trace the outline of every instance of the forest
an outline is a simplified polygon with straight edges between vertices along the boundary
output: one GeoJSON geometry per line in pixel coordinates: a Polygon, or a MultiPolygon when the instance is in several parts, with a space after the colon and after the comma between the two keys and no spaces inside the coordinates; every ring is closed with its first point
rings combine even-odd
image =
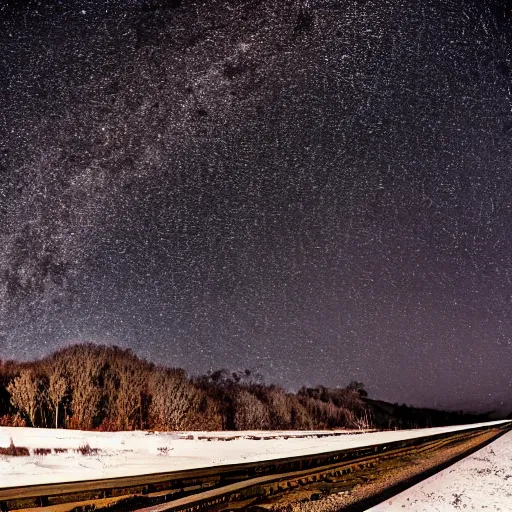
{"type": "Polygon", "coordinates": [[[369,399],[362,383],[353,380],[345,387],[330,389],[323,386],[312,388],[303,387],[295,393],[264,382],[260,374],[247,370],[240,371],[216,370],[201,376],[188,376],[184,370],[155,365],[140,358],[129,349],[93,344],[77,344],[60,350],[42,359],[30,362],[0,361],[0,426],[23,426],[107,431],[136,430],[182,431],[187,430],[295,430],[349,428],[382,428],[387,429],[427,427],[484,421],[487,416],[415,408],[369,399]]]}

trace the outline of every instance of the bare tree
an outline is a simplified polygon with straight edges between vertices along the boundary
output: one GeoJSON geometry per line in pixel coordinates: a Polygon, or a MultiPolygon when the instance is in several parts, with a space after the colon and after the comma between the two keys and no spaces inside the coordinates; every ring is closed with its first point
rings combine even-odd
{"type": "Polygon", "coordinates": [[[359,381],[352,380],[349,384],[346,389],[351,391],[355,391],[362,397],[366,397],[368,396],[368,392],[366,391],[364,383],[363,383],[359,381]]]}
{"type": "Polygon", "coordinates": [[[235,425],[237,430],[243,430],[256,429],[261,430],[269,428],[270,422],[268,407],[262,401],[245,389],[242,389],[237,392],[235,403],[235,425]]]}
{"type": "Polygon", "coordinates": [[[150,381],[150,392],[152,396],[151,409],[151,413],[159,428],[170,430],[182,430],[187,423],[187,418],[198,409],[201,401],[201,395],[198,389],[187,379],[181,374],[174,374],[171,372],[159,370],[152,375],[150,381]]]}
{"type": "Polygon", "coordinates": [[[13,406],[27,415],[32,426],[36,426],[36,415],[38,403],[39,379],[34,370],[30,369],[22,369],[20,375],[12,380],[7,387],[7,390],[11,396],[11,402],[13,406]]]}
{"type": "Polygon", "coordinates": [[[291,410],[291,429],[301,430],[312,429],[314,425],[313,421],[306,408],[300,401],[296,395],[291,395],[288,397],[289,401],[291,410]]]}
{"type": "Polygon", "coordinates": [[[267,389],[267,399],[269,408],[270,420],[270,429],[287,429],[291,428],[292,418],[292,414],[291,405],[287,395],[283,389],[273,386],[267,389]]]}
{"type": "Polygon", "coordinates": [[[98,404],[101,397],[101,390],[97,384],[100,368],[101,370],[101,361],[90,354],[84,354],[84,357],[75,358],[71,358],[66,361],[67,367],[67,371],[72,395],[71,406],[74,426],[83,429],[91,429],[93,421],[98,411],[98,404]]]}
{"type": "Polygon", "coordinates": [[[53,364],[47,368],[48,378],[48,387],[47,392],[48,400],[53,407],[55,414],[55,428],[58,429],[59,415],[59,407],[67,392],[68,385],[64,375],[63,368],[57,364],[53,364]]]}
{"type": "Polygon", "coordinates": [[[137,423],[137,416],[140,416],[143,396],[147,383],[147,377],[144,372],[133,364],[125,364],[119,370],[119,384],[115,403],[116,409],[116,425],[119,430],[133,429],[137,423]]]}

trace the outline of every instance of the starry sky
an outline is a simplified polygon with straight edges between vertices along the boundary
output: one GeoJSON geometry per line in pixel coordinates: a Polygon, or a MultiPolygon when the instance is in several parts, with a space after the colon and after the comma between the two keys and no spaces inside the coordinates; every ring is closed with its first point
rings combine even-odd
{"type": "Polygon", "coordinates": [[[3,0],[0,4],[0,357],[30,359],[80,340],[125,345],[154,362],[183,367],[192,374],[222,367],[258,369],[267,380],[291,389],[320,383],[334,387],[356,379],[365,382],[372,396],[411,404],[480,410],[512,405],[512,1],[504,0],[208,0],[3,0]]]}

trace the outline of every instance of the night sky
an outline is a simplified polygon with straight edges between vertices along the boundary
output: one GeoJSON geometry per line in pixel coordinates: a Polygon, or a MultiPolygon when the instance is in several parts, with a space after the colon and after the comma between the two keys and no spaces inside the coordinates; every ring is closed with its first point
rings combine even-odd
{"type": "Polygon", "coordinates": [[[258,369],[267,380],[293,390],[304,384],[346,385],[352,378],[365,382],[372,396],[411,404],[476,409],[512,406],[512,0],[208,0],[4,0],[0,2],[0,358],[32,359],[79,340],[131,346],[140,356],[195,373],[223,367],[258,369]]]}

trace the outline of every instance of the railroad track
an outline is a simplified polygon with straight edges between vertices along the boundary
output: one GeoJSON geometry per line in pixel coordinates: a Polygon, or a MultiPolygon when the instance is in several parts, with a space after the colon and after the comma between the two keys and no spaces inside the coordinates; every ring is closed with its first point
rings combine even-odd
{"type": "Polygon", "coordinates": [[[277,496],[303,489],[351,489],[363,482],[368,481],[409,459],[420,458],[451,446],[462,446],[469,443],[473,446],[480,446],[512,429],[512,421],[497,425],[476,427],[459,431],[311,455],[247,463],[129,477],[8,488],[0,489],[0,512],[37,509],[57,512],[97,510],[125,511],[136,510],[146,512],[208,510],[242,510],[262,501],[270,501],[277,496]]]}

